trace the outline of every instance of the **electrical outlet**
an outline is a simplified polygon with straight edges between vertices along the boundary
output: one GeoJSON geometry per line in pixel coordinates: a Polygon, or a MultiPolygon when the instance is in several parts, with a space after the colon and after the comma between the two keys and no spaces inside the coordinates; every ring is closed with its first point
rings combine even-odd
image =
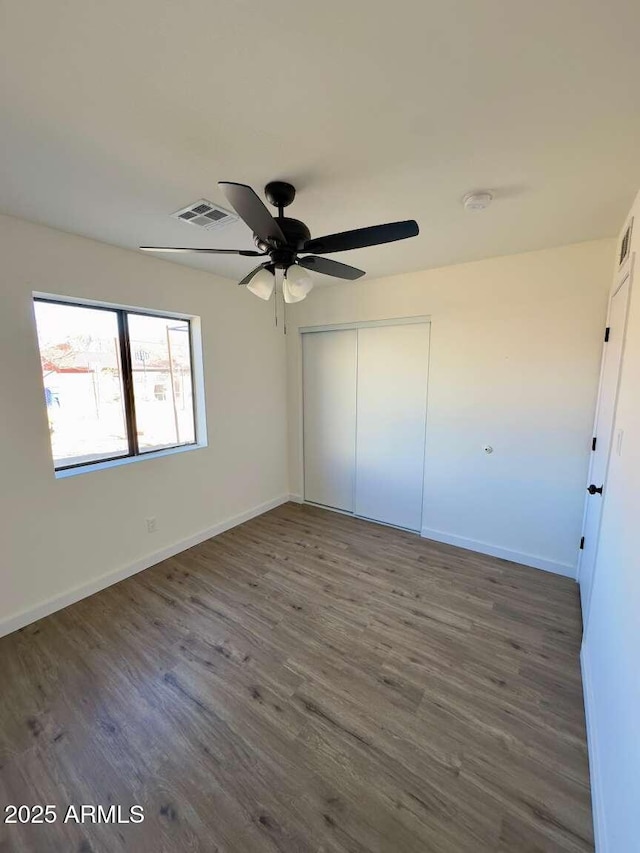
{"type": "Polygon", "coordinates": [[[157,531],[157,521],[156,517],[150,517],[146,519],[147,529],[148,533],[153,533],[157,531]]]}

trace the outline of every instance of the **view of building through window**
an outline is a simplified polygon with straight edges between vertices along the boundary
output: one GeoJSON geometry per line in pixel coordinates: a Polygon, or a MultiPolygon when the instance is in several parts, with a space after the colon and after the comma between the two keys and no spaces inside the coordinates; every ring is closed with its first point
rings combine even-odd
{"type": "Polygon", "coordinates": [[[141,452],[195,442],[189,325],[188,321],[129,313],[128,318],[138,441],[141,452]]]}
{"type": "Polygon", "coordinates": [[[37,299],[34,303],[54,466],[60,468],[195,443],[195,430],[189,320],[128,312],[123,309],[96,308],[37,299]]]}

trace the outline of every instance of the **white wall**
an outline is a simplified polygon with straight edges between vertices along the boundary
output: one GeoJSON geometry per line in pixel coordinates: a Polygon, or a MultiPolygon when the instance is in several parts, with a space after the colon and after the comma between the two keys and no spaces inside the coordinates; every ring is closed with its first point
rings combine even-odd
{"type": "Polygon", "coordinates": [[[133,568],[151,564],[156,553],[170,551],[191,537],[284,498],[286,492],[285,346],[281,329],[273,326],[273,307],[230,282],[213,275],[7,217],[0,217],[0,635],[107,583],[133,568]],[[63,479],[54,478],[31,298],[32,290],[201,316],[209,447],[63,479]],[[148,535],[145,522],[147,516],[157,516],[158,532],[148,535]]]}
{"type": "Polygon", "coordinates": [[[632,287],[614,430],[614,448],[618,431],[623,430],[622,454],[612,453],[605,488],[601,530],[590,609],[583,645],[582,660],[587,714],[597,850],[609,853],[635,853],[640,847],[640,553],[638,545],[638,526],[640,522],[640,283],[638,279],[638,261],[640,257],[640,195],[634,206],[635,226],[631,249],[635,254],[635,280],[632,287]]]}
{"type": "Polygon", "coordinates": [[[370,281],[316,288],[304,302],[288,307],[289,457],[292,494],[303,493],[300,416],[301,365],[298,327],[429,314],[432,324],[423,533],[428,536],[574,576],[581,527],[583,499],[608,293],[615,241],[603,240],[370,281]],[[495,452],[488,457],[481,448],[491,444],[495,452]]]}

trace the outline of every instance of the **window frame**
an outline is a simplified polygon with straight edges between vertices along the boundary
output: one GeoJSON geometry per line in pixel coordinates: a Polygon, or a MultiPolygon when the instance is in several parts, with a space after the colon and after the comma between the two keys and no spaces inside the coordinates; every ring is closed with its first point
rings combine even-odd
{"type": "MultiPolygon", "coordinates": [[[[127,436],[128,452],[112,456],[64,465],[57,466],[52,454],[53,467],[56,478],[63,478],[74,474],[97,470],[200,448],[207,446],[204,406],[204,386],[200,329],[200,320],[197,316],[104,302],[33,292],[32,297],[33,310],[38,302],[95,310],[104,310],[115,314],[118,328],[118,353],[123,391],[123,404],[127,436]],[[188,326],[191,371],[192,409],[194,428],[194,441],[141,451],[138,442],[132,360],[128,321],[129,314],[186,322],[188,326]]],[[[35,309],[33,313],[36,330],[36,339],[39,357],[41,357],[37,333],[35,309]]]]}

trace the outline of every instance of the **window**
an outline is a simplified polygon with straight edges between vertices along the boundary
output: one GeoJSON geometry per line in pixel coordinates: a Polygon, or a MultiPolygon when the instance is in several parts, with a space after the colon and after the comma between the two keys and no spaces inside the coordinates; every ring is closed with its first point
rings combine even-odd
{"type": "Polygon", "coordinates": [[[156,314],[123,308],[70,303],[36,296],[34,304],[53,460],[56,471],[112,460],[123,459],[196,444],[196,426],[192,356],[192,323],[190,319],[156,314]]]}

